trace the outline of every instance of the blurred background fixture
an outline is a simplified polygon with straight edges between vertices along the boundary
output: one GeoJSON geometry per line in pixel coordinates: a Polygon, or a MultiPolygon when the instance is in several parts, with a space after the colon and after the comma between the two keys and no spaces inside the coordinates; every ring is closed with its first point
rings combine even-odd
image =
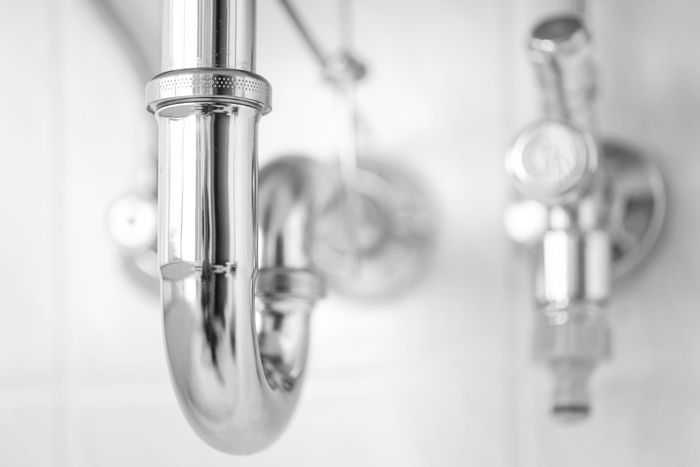
{"type": "Polygon", "coordinates": [[[528,247],[534,264],[532,297],[536,314],[533,340],[535,357],[551,368],[554,384],[552,415],[568,421],[585,419],[591,412],[590,381],[599,364],[610,356],[609,312],[613,279],[630,272],[648,255],[660,235],[665,213],[666,195],[662,176],[655,164],[637,151],[621,144],[605,141],[596,124],[597,74],[593,59],[591,34],[584,24],[584,14],[580,12],[550,15],[533,26],[529,47],[530,58],[536,70],[544,105],[544,119],[519,133],[506,158],[506,167],[518,197],[505,211],[506,230],[514,240],[528,247]]]}
{"type": "MultiPolygon", "coordinates": [[[[602,71],[599,125],[609,136],[632,144],[660,163],[671,195],[664,232],[646,267],[616,283],[611,328],[615,329],[614,359],[602,367],[594,381],[595,411],[586,423],[564,428],[549,417],[551,377],[532,361],[530,279],[526,261],[513,261],[514,248],[502,229],[502,212],[511,195],[501,156],[514,133],[538,117],[540,97],[524,47],[534,21],[572,5],[556,0],[436,1],[358,0],[355,6],[356,47],[371,70],[357,99],[373,129],[372,149],[420,176],[440,211],[441,226],[430,271],[406,296],[388,303],[363,303],[333,295],[318,305],[312,331],[312,357],[300,409],[280,443],[256,457],[233,459],[213,451],[193,436],[177,409],[164,360],[158,297],[125,274],[106,225],[106,213],[114,200],[134,186],[140,164],[154,153],[154,127],[143,109],[143,79],[104,16],[87,0],[38,0],[34,2],[1,2],[0,19],[5,92],[2,119],[5,170],[0,172],[5,318],[0,333],[5,351],[0,355],[0,464],[16,466],[145,466],[236,465],[439,466],[696,466],[700,428],[699,255],[695,244],[699,235],[700,62],[690,59],[688,45],[700,40],[696,20],[700,7],[692,2],[590,1],[587,14],[595,34],[597,63],[602,71]],[[432,98],[415,100],[428,88],[432,98]]],[[[259,2],[259,70],[275,87],[275,109],[261,125],[260,165],[289,152],[332,158],[335,142],[326,117],[333,109],[312,59],[276,2],[259,2]],[[298,96],[305,95],[306,107],[300,115],[298,96]]],[[[299,0],[298,7],[324,40],[337,41],[338,3],[325,0],[299,0]]],[[[159,5],[125,0],[120,3],[139,25],[133,29],[158,41],[159,5]]]]}

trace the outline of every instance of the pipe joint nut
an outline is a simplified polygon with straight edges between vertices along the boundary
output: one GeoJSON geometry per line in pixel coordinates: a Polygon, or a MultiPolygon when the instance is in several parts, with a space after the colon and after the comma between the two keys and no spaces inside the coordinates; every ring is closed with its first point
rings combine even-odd
{"type": "Polygon", "coordinates": [[[306,300],[314,303],[325,296],[326,290],[325,282],[322,276],[317,272],[307,269],[275,268],[263,268],[258,271],[257,288],[257,294],[264,300],[275,300],[288,297],[306,300]]]}
{"type": "Polygon", "coordinates": [[[538,359],[551,362],[564,361],[582,361],[589,362],[594,364],[608,358],[610,354],[610,336],[608,324],[596,305],[593,310],[585,309],[578,309],[572,306],[566,309],[545,313],[538,324],[535,331],[535,354],[538,359]]]}
{"type": "Polygon", "coordinates": [[[271,86],[264,78],[256,74],[242,70],[215,68],[198,68],[169,71],[159,74],[146,85],[146,104],[149,111],[154,112],[163,107],[177,103],[190,102],[232,103],[257,108],[263,115],[271,111],[271,86]]]}

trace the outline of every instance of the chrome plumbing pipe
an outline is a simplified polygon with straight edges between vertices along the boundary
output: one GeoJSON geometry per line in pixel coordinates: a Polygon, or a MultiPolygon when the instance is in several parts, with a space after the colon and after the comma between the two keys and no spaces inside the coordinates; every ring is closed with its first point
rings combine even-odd
{"type": "Polygon", "coordinates": [[[164,5],[164,17],[162,51],[162,71],[166,71],[197,68],[216,68],[233,69],[253,73],[255,69],[255,24],[256,0],[231,0],[227,1],[211,0],[165,0],[164,5]]]}
{"type": "Polygon", "coordinates": [[[315,229],[320,215],[337,191],[337,175],[326,165],[303,156],[287,156],[275,160],[265,166],[260,172],[260,237],[262,244],[260,259],[260,275],[258,281],[258,291],[267,311],[263,316],[291,321],[294,316],[308,320],[308,313],[299,313],[295,310],[310,311],[314,303],[325,294],[325,279],[312,260],[315,229]]]}
{"type": "Polygon", "coordinates": [[[157,119],[159,131],[159,253],[166,348],[176,395],[187,420],[200,437],[211,446],[228,453],[245,454],[261,450],[278,438],[290,419],[301,389],[307,352],[309,312],[323,287],[311,272],[287,275],[293,264],[265,262],[265,269],[258,268],[257,127],[260,116],[270,111],[270,85],[255,73],[255,0],[165,0],[162,72],[147,85],[147,106],[157,119]],[[256,294],[261,314],[256,325],[256,294]]]}

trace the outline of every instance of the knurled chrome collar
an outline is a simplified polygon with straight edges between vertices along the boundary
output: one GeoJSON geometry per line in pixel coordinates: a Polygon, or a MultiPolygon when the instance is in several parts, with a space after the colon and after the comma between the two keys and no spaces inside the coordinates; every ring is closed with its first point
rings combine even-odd
{"type": "Polygon", "coordinates": [[[198,68],[169,71],[159,74],[146,85],[146,104],[149,111],[154,112],[163,106],[181,102],[202,101],[231,102],[254,107],[258,109],[264,114],[271,110],[271,86],[265,79],[258,75],[240,70],[216,68],[198,68]]]}

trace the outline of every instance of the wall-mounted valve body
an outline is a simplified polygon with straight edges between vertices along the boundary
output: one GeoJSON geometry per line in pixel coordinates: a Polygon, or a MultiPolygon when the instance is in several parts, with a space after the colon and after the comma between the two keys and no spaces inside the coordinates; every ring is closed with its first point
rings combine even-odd
{"type": "Polygon", "coordinates": [[[507,156],[506,165],[519,198],[506,211],[506,227],[512,239],[529,246],[534,253],[535,357],[549,366],[554,377],[553,413],[563,419],[581,419],[590,412],[589,381],[597,365],[610,355],[610,331],[606,314],[613,279],[627,272],[641,261],[658,237],[664,216],[665,196],[662,178],[657,168],[625,146],[597,140],[594,125],[595,74],[590,36],[579,16],[559,16],[546,19],[535,27],[531,36],[530,53],[542,89],[546,119],[520,132],[507,156]]]}
{"type": "Polygon", "coordinates": [[[555,376],[554,414],[575,417],[587,414],[589,409],[588,380],[595,366],[608,355],[608,327],[603,310],[610,294],[610,244],[603,203],[604,188],[600,182],[599,157],[595,142],[589,134],[563,122],[545,121],[521,133],[509,155],[507,164],[517,190],[532,202],[538,203],[543,213],[544,225],[535,247],[535,300],[537,311],[535,338],[535,355],[550,366],[555,376]]]}

